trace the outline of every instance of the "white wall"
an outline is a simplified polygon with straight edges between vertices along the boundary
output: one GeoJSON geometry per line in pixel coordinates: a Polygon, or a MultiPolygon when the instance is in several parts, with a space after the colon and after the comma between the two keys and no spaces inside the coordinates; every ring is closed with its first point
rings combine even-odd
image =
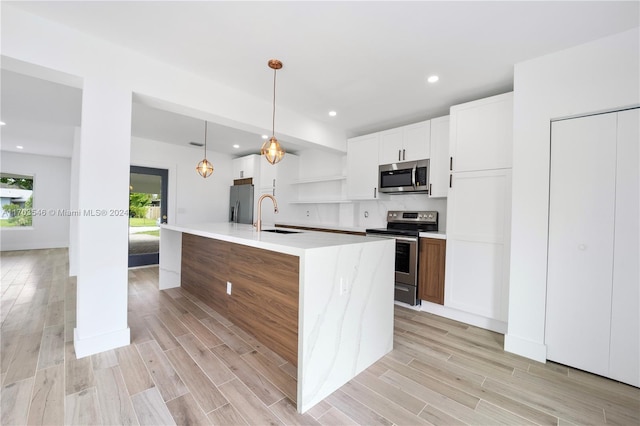
{"type": "Polygon", "coordinates": [[[33,217],[32,227],[24,228],[0,228],[1,251],[69,247],[69,217],[57,214],[59,210],[70,210],[70,159],[55,157],[16,153],[2,151],[0,170],[4,173],[11,173],[34,176],[33,209],[44,210],[47,215],[33,217]]]}
{"type": "Polygon", "coordinates": [[[229,189],[233,181],[231,156],[211,151],[207,152],[207,158],[214,166],[213,175],[205,179],[196,172],[196,165],[204,156],[203,148],[191,148],[140,138],[132,138],[131,149],[131,165],[169,169],[168,202],[168,223],[183,225],[194,223],[213,221],[228,222],[229,194],[229,189]]]}
{"type": "Polygon", "coordinates": [[[508,333],[505,338],[505,350],[541,361],[546,359],[544,340],[546,293],[550,142],[550,121],[557,118],[580,115],[640,104],[640,32],[636,29],[628,31],[516,65],[514,85],[514,141],[511,263],[508,333]]]}

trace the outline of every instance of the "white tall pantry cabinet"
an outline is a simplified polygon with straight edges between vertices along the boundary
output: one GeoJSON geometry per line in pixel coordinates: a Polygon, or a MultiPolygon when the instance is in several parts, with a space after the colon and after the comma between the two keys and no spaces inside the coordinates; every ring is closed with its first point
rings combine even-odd
{"type": "Polygon", "coordinates": [[[547,299],[547,310],[545,336],[548,359],[612,378],[636,386],[640,386],[640,293],[639,252],[640,216],[639,202],[640,188],[639,160],[640,128],[640,108],[624,111],[552,122],[547,299]]]}
{"type": "Polygon", "coordinates": [[[508,291],[511,209],[511,178],[513,111],[513,97],[512,92],[451,107],[450,122],[450,187],[448,192],[446,265],[444,306],[473,316],[473,324],[505,333],[508,310],[508,291]]]}

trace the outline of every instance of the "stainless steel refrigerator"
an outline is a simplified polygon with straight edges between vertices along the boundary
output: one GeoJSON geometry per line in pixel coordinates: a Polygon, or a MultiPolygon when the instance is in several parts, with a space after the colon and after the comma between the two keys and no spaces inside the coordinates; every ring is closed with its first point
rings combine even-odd
{"type": "Polygon", "coordinates": [[[250,184],[243,185],[234,185],[230,187],[230,208],[229,221],[237,223],[253,224],[254,196],[254,186],[250,184]]]}

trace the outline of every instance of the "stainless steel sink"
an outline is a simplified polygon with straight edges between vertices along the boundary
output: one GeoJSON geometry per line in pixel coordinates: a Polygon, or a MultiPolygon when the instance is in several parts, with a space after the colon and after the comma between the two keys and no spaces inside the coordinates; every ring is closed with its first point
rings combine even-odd
{"type": "Polygon", "coordinates": [[[268,232],[284,234],[291,234],[302,233],[299,231],[295,231],[280,229],[265,229],[267,230],[262,230],[262,232],[268,232]]]}

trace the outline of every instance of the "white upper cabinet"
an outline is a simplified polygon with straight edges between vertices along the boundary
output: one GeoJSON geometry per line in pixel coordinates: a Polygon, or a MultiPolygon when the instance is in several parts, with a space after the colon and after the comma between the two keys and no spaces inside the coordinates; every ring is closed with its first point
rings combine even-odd
{"type": "Polygon", "coordinates": [[[254,178],[254,182],[259,176],[260,172],[260,163],[259,163],[261,156],[255,154],[237,158],[233,160],[233,179],[239,179],[254,178]]]}
{"type": "Polygon", "coordinates": [[[513,113],[513,92],[495,96],[451,107],[450,140],[450,154],[452,160],[454,172],[499,169],[512,167],[513,113]]]}
{"type": "Polygon", "coordinates": [[[430,144],[430,172],[429,181],[430,185],[429,194],[430,197],[447,197],[449,186],[449,135],[450,119],[448,115],[430,120],[431,122],[430,129],[431,133],[430,144]]]}
{"type": "Polygon", "coordinates": [[[430,146],[430,120],[425,121],[385,131],[379,132],[379,164],[387,164],[405,161],[414,161],[429,158],[430,146]]]}
{"type": "Polygon", "coordinates": [[[349,139],[347,149],[347,195],[350,200],[360,199],[373,199],[378,198],[378,155],[379,133],[366,135],[349,139]]]}

